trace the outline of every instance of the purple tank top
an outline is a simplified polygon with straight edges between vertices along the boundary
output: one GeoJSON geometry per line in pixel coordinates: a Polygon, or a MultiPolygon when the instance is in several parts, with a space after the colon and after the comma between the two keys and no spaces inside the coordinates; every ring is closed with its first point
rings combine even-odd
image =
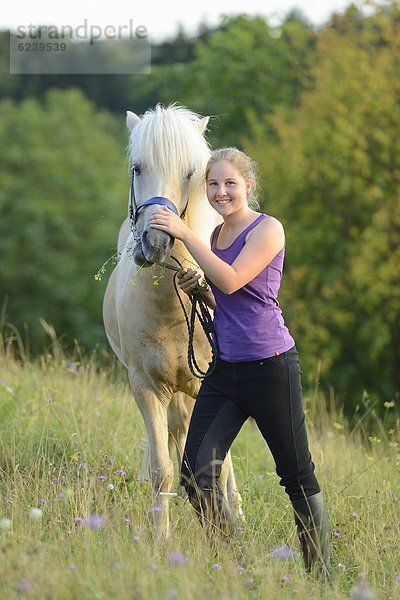
{"type": "MultiPolygon", "coordinates": [[[[256,360],[278,355],[294,346],[295,342],[284,323],[282,312],[278,302],[278,293],[281,282],[285,251],[283,248],[273,259],[255,278],[234,293],[227,295],[220,291],[211,281],[207,280],[215,297],[216,307],[214,314],[214,323],[221,359],[230,362],[235,362],[256,360]]],[[[222,224],[218,225],[213,232],[211,246],[213,253],[227,263],[232,264],[246,243],[246,236],[261,220],[272,217],[261,213],[247,228],[245,228],[228,248],[222,249],[217,248],[217,240],[222,224]]]]}

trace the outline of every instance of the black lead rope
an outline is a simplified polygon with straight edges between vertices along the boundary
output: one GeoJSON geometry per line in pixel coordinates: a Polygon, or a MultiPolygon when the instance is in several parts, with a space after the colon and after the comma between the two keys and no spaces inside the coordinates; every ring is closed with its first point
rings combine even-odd
{"type": "MultiPolygon", "coordinates": [[[[193,376],[200,379],[204,379],[205,375],[209,375],[214,371],[219,353],[217,340],[212,317],[206,304],[202,298],[200,291],[191,293],[190,297],[191,303],[191,312],[190,319],[180,295],[176,281],[177,271],[173,277],[174,288],[184,314],[188,332],[188,363],[189,369],[193,376]],[[194,336],[196,315],[199,320],[211,348],[212,356],[208,371],[203,371],[199,366],[196,359],[194,349],[194,336]]],[[[171,256],[172,259],[183,269],[182,265],[175,257],[171,256]]]]}

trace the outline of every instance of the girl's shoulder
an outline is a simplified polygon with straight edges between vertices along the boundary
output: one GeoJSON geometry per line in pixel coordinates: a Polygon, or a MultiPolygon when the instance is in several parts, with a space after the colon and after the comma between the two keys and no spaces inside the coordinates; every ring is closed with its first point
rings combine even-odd
{"type": "Polygon", "coordinates": [[[257,238],[266,236],[275,235],[281,235],[285,232],[282,224],[277,218],[267,214],[263,213],[259,213],[259,216],[263,216],[265,218],[260,219],[257,217],[255,225],[248,233],[246,236],[246,243],[250,238],[251,236],[256,235],[257,238]]]}
{"type": "Polygon", "coordinates": [[[275,222],[280,224],[282,225],[278,218],[275,217],[266,213],[257,213],[258,216],[263,216],[264,218],[259,222],[263,222],[267,220],[271,222],[275,222]]]}

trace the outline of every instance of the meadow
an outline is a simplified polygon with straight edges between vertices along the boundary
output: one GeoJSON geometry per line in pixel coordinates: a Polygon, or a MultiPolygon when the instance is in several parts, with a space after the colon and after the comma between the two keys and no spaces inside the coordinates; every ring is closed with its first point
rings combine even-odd
{"type": "Polygon", "coordinates": [[[4,338],[0,353],[0,599],[20,598],[69,600],[76,599],[161,600],[186,599],[231,600],[254,599],[285,599],[400,598],[400,471],[399,421],[393,418],[394,405],[387,402],[385,416],[381,418],[360,411],[351,428],[333,394],[327,407],[318,389],[305,390],[305,403],[312,454],[327,502],[330,518],[332,565],[332,583],[329,587],[305,577],[290,504],[278,481],[270,452],[251,422],[247,423],[235,441],[232,452],[246,519],[243,528],[247,559],[246,569],[239,565],[231,548],[222,548],[217,556],[207,544],[193,510],[181,495],[170,500],[172,528],[169,540],[153,540],[150,484],[138,480],[145,436],[144,427],[121,367],[114,360],[101,367],[95,358],[67,357],[55,341],[50,351],[34,360],[16,358],[4,338]]]}

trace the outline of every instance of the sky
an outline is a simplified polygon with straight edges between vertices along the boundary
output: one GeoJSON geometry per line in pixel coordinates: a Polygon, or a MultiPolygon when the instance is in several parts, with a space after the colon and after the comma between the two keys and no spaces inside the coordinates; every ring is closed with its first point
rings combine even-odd
{"type": "MultiPolygon", "coordinates": [[[[216,25],[220,22],[220,15],[232,15],[243,13],[253,16],[258,15],[268,17],[272,24],[278,24],[291,9],[298,8],[310,22],[316,25],[322,25],[333,12],[342,12],[350,4],[351,0],[199,0],[194,3],[189,0],[145,0],[135,3],[118,0],[103,3],[98,0],[61,0],[57,2],[53,0],[14,0],[3,3],[0,16],[0,29],[15,28],[19,25],[29,26],[29,24],[68,25],[75,27],[87,19],[89,23],[100,27],[124,25],[133,20],[134,26],[145,26],[151,40],[158,42],[173,37],[180,23],[188,34],[196,34],[198,26],[202,21],[211,26],[216,25]]],[[[355,0],[354,4],[359,5],[361,1],[355,0]]]]}

